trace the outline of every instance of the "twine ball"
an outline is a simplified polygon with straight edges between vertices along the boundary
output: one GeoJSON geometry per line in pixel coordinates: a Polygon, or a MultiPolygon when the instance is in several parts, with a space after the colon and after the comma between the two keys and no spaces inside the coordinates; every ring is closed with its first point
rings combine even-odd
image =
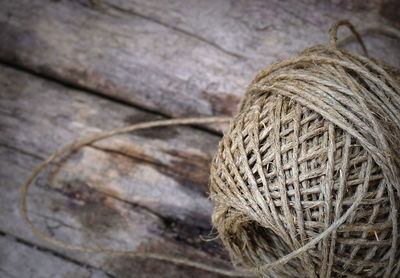
{"type": "Polygon", "coordinates": [[[211,167],[210,195],[214,205],[212,220],[235,265],[240,265],[264,277],[400,277],[399,218],[398,210],[400,186],[399,180],[400,152],[400,93],[398,71],[375,59],[338,48],[336,44],[337,27],[346,23],[342,22],[331,29],[331,46],[318,46],[305,50],[296,57],[277,64],[261,72],[249,86],[239,111],[225,133],[211,167]]]}

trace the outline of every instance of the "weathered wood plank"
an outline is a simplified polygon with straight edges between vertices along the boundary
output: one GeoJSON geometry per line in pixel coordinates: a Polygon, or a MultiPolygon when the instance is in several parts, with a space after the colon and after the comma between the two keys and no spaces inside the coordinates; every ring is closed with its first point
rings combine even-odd
{"type": "MultiPolygon", "coordinates": [[[[233,113],[248,83],[259,70],[278,60],[284,59],[309,46],[328,42],[327,31],[330,24],[339,18],[347,18],[360,27],[386,21],[379,16],[379,2],[368,0],[366,5],[350,5],[343,1],[263,1],[193,0],[145,1],[141,0],[131,1],[121,0],[77,1],[21,0],[17,1],[2,1],[0,5],[0,59],[5,62],[19,65],[44,75],[87,88],[91,90],[172,116],[227,114],[233,113]]],[[[377,36],[366,39],[372,54],[399,65],[399,45],[395,41],[377,36]]]]}
{"type": "Polygon", "coordinates": [[[381,15],[390,20],[399,27],[400,27],[400,2],[395,0],[382,0],[381,4],[380,13],[381,15]]]}
{"type": "MultiPolygon", "coordinates": [[[[59,239],[76,244],[159,252],[186,256],[206,263],[229,266],[226,254],[218,242],[202,242],[199,236],[208,234],[211,229],[210,222],[211,205],[206,194],[208,175],[208,164],[219,137],[188,127],[173,127],[156,131],[152,130],[113,137],[85,148],[63,160],[39,178],[32,189],[29,206],[34,223],[43,230],[59,239]]],[[[65,87],[0,65],[0,127],[1,131],[0,144],[1,157],[0,172],[2,179],[0,186],[0,231],[22,238],[34,244],[45,247],[117,277],[161,277],[166,273],[171,277],[218,277],[210,273],[151,260],[112,257],[103,255],[89,255],[59,250],[40,241],[30,233],[19,219],[17,208],[20,187],[29,173],[42,158],[60,147],[85,134],[108,130],[131,122],[153,119],[154,115],[65,87]]]]}
{"type": "MultiPolygon", "coordinates": [[[[355,24],[385,22],[377,15],[378,7],[368,5],[351,9],[341,1],[304,2],[296,1],[167,1],[73,1],[22,0],[0,2],[0,61],[36,72],[40,75],[157,111],[169,116],[231,114],[252,76],[260,69],[275,61],[286,58],[307,46],[327,41],[326,31],[330,23],[338,18],[350,18],[355,24]]],[[[30,206],[35,224],[57,238],[78,244],[95,244],[118,248],[172,252],[207,263],[226,264],[227,257],[218,244],[199,241],[199,235],[209,232],[210,205],[205,194],[208,177],[208,163],[218,141],[217,137],[189,128],[169,128],[158,131],[146,131],[116,137],[83,149],[40,178],[33,189],[30,206]]],[[[0,230],[19,237],[33,245],[44,246],[50,250],[88,266],[90,270],[99,269],[99,275],[114,277],[169,277],[217,277],[211,274],[152,260],[118,258],[101,255],[78,254],[48,246],[31,235],[18,219],[17,206],[19,188],[30,170],[46,155],[88,132],[98,132],[135,122],[156,119],[154,115],[52,83],[5,67],[0,67],[0,150],[2,158],[0,162],[0,230]]],[[[394,63],[400,63],[398,42],[379,37],[367,37],[372,54],[394,63]]],[[[0,253],[0,266],[11,264],[10,257],[3,261],[0,253]]],[[[69,267],[65,266],[53,275],[62,275],[69,267]]],[[[13,274],[24,278],[26,268],[13,274]]],[[[30,261],[25,265],[34,267],[37,261],[30,261]]],[[[59,263],[53,257],[55,272],[59,263]]],[[[79,269],[76,275],[87,274],[79,269]]]]}
{"type": "Polygon", "coordinates": [[[66,260],[60,257],[55,256],[50,252],[38,249],[26,243],[23,243],[17,239],[7,236],[0,235],[0,277],[5,278],[23,278],[27,277],[54,278],[107,278],[111,277],[101,271],[66,260]]]}

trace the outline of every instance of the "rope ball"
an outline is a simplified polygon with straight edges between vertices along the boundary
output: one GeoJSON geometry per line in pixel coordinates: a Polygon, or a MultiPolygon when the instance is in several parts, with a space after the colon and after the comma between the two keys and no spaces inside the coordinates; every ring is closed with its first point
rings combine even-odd
{"type": "Polygon", "coordinates": [[[239,111],[222,140],[211,167],[210,196],[215,205],[212,220],[234,262],[245,266],[264,277],[399,277],[399,216],[398,209],[400,186],[399,180],[400,152],[400,93],[399,84],[393,75],[395,70],[374,59],[337,48],[336,35],[339,26],[346,25],[355,32],[348,21],[342,21],[331,27],[331,45],[311,47],[296,57],[272,66],[258,74],[248,89],[239,111]]]}

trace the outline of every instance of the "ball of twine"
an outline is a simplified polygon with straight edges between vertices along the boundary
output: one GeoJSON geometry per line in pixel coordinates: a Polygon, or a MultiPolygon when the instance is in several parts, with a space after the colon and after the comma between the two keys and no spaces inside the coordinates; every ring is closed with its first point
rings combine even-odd
{"type": "Polygon", "coordinates": [[[215,205],[212,220],[235,264],[244,266],[264,277],[398,277],[400,268],[399,257],[399,215],[397,211],[400,189],[399,177],[400,161],[400,91],[397,71],[375,59],[369,58],[362,40],[349,22],[341,20],[331,28],[331,46],[317,46],[303,51],[299,56],[274,65],[258,74],[248,89],[239,111],[221,141],[211,167],[210,194],[215,205]],[[355,54],[337,47],[337,29],[343,25],[349,27],[357,37],[365,52],[365,56],[355,54]]]}

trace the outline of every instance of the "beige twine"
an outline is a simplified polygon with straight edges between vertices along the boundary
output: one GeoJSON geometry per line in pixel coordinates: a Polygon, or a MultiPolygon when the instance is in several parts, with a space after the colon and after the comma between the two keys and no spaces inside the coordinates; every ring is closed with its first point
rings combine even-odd
{"type": "Polygon", "coordinates": [[[400,265],[398,261],[399,252],[397,203],[399,199],[400,133],[400,92],[399,85],[390,74],[390,69],[374,60],[337,48],[336,37],[338,27],[345,24],[355,33],[366,53],[365,46],[348,21],[340,21],[331,28],[331,46],[318,46],[305,50],[298,56],[273,66],[261,72],[250,85],[240,109],[220,144],[211,168],[211,197],[215,205],[213,221],[234,262],[247,266],[266,277],[393,277],[397,277],[400,265]]]}
{"type": "MultiPolygon", "coordinates": [[[[249,87],[239,112],[235,117],[221,142],[211,167],[210,190],[215,207],[212,219],[235,265],[244,266],[247,272],[225,270],[182,258],[159,254],[76,246],[58,241],[35,228],[27,215],[26,201],[29,188],[39,173],[54,160],[66,153],[111,136],[136,130],[161,126],[226,122],[231,119],[223,117],[178,119],[137,124],[80,140],[53,154],[35,169],[21,190],[20,211],[26,224],[36,235],[50,244],[70,250],[156,259],[189,266],[228,276],[236,276],[293,277],[398,277],[400,271],[397,204],[400,194],[399,171],[400,167],[400,93],[398,71],[370,57],[360,37],[348,21],[338,21],[331,29],[331,46],[318,46],[305,50],[297,57],[272,66],[259,74],[249,87]],[[337,29],[343,25],[348,26],[361,44],[366,56],[362,56],[337,48],[337,29]]],[[[391,29],[391,35],[399,34],[391,29]]]]}

